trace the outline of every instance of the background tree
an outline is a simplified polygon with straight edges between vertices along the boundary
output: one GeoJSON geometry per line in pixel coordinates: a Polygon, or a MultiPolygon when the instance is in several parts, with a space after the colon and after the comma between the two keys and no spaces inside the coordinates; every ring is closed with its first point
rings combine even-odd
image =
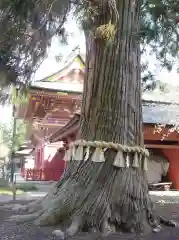
{"type": "MultiPolygon", "coordinates": [[[[26,124],[21,120],[17,120],[16,131],[16,133],[14,141],[14,146],[13,152],[17,151],[24,143],[25,139],[26,128],[26,124]]],[[[3,143],[4,141],[10,150],[12,147],[12,128],[13,124],[12,121],[8,123],[1,123],[0,125],[0,129],[2,136],[3,143]]]]}
{"type": "MultiPolygon", "coordinates": [[[[3,1],[2,7],[4,26],[9,25],[0,31],[6,34],[1,37],[6,40],[3,47],[6,51],[2,57],[6,59],[3,63],[4,73],[15,72],[17,76],[23,76],[26,80],[34,69],[38,60],[43,56],[52,36],[57,33],[63,36],[64,32],[63,25],[69,11],[73,9],[82,25],[86,39],[86,73],[84,83],[84,88],[81,123],[79,138],[86,140],[77,142],[75,146],[71,145],[69,151],[75,148],[76,154],[70,153],[70,161],[72,156],[74,161],[70,162],[67,170],[60,181],[43,201],[29,205],[32,215],[21,216],[18,220],[36,219],[36,224],[42,225],[49,224],[54,224],[60,221],[64,221],[70,216],[72,223],[65,233],[72,236],[82,229],[95,231],[99,230],[106,234],[113,232],[119,229],[138,232],[144,231],[146,227],[159,228],[159,223],[154,215],[151,201],[149,197],[146,173],[146,162],[147,152],[143,148],[141,90],[141,53],[148,44],[163,66],[171,69],[174,59],[178,57],[178,27],[176,23],[176,15],[179,10],[177,1],[164,1],[152,0],[148,1],[136,0],[117,0],[95,1],[86,0],[80,1],[39,1],[9,1],[3,1]],[[83,152],[84,148],[88,150],[87,154],[83,152]],[[13,35],[14,44],[10,39],[13,35]]],[[[13,81],[18,82],[21,78],[13,81]]]]}
{"type": "Polygon", "coordinates": [[[19,121],[17,121],[17,126],[16,133],[14,141],[14,144],[12,144],[12,131],[13,125],[12,121],[8,123],[0,123],[0,161],[0,165],[3,171],[3,176],[5,173],[5,167],[7,167],[9,163],[10,154],[13,152],[17,151],[24,142],[25,138],[26,126],[21,120],[19,121]],[[13,146],[13,150],[12,148],[13,146]]]}
{"type": "Polygon", "coordinates": [[[0,140],[0,178],[4,178],[5,176],[5,167],[6,167],[8,163],[8,159],[9,149],[5,142],[4,142],[2,138],[0,140]]]}

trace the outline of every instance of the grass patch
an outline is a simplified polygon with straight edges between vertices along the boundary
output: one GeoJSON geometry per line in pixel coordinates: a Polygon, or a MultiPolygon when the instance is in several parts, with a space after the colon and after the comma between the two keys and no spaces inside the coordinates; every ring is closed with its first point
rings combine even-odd
{"type": "MultiPolygon", "coordinates": [[[[17,184],[16,187],[16,193],[17,195],[21,194],[25,192],[32,191],[37,191],[38,189],[34,183],[23,183],[21,184],[17,184]]],[[[4,194],[5,195],[13,195],[12,189],[11,186],[10,186],[8,181],[4,179],[0,179],[0,195],[4,194]]]]}
{"type": "MultiPolygon", "coordinates": [[[[12,188],[8,187],[0,187],[0,194],[3,195],[1,194],[6,195],[13,195],[12,188]]],[[[25,191],[23,191],[19,189],[17,189],[16,192],[17,195],[21,194],[25,191]]]]}
{"type": "MultiPolygon", "coordinates": [[[[35,184],[27,183],[25,184],[17,184],[16,187],[16,194],[19,195],[25,192],[32,191],[37,191],[38,189],[35,184]]],[[[9,186],[9,184],[5,182],[0,182],[0,195],[13,195],[13,192],[11,186],[9,186]]]]}

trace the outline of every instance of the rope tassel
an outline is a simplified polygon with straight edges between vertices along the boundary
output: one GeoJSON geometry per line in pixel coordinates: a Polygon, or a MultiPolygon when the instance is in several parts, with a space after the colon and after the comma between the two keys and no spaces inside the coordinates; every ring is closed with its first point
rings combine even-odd
{"type": "Polygon", "coordinates": [[[64,157],[64,161],[70,161],[72,157],[72,152],[70,147],[66,152],[64,157]]]}
{"type": "Polygon", "coordinates": [[[75,146],[72,146],[71,149],[71,156],[72,160],[75,160],[75,156],[76,150],[75,146]]]}
{"type": "Polygon", "coordinates": [[[73,160],[78,161],[86,161],[90,158],[93,162],[105,162],[105,159],[104,152],[109,149],[112,149],[117,152],[114,160],[113,165],[120,168],[127,168],[131,167],[143,169],[145,171],[147,171],[147,163],[149,154],[147,150],[144,148],[139,147],[135,146],[130,146],[122,145],[117,143],[101,141],[88,141],[81,139],[73,142],[69,145],[69,149],[65,154],[65,158],[64,156],[65,161],[69,161],[73,160]],[[91,156],[91,152],[92,154],[92,159],[91,156]]]}
{"type": "Polygon", "coordinates": [[[103,149],[102,149],[98,147],[97,146],[92,156],[92,160],[91,158],[92,162],[105,162],[104,152],[103,149]]]}
{"type": "Polygon", "coordinates": [[[148,170],[147,164],[148,160],[147,157],[144,157],[143,162],[143,170],[146,171],[148,170]]]}
{"type": "Polygon", "coordinates": [[[126,159],[126,167],[129,168],[130,166],[130,162],[128,153],[127,152],[126,159]]]}
{"type": "Polygon", "coordinates": [[[113,163],[113,165],[120,168],[124,168],[125,166],[125,159],[122,151],[120,149],[117,153],[113,163]]]}
{"type": "Polygon", "coordinates": [[[79,145],[75,153],[75,155],[74,160],[77,161],[82,161],[83,159],[83,146],[79,145]]]}
{"type": "Polygon", "coordinates": [[[139,168],[142,169],[143,167],[143,156],[141,152],[139,155],[139,168]]]}
{"type": "Polygon", "coordinates": [[[87,147],[85,150],[85,154],[84,161],[87,161],[89,159],[90,153],[90,147],[87,147]]]}
{"type": "Polygon", "coordinates": [[[139,168],[139,157],[137,151],[134,155],[134,157],[132,167],[137,168],[139,168]]]}

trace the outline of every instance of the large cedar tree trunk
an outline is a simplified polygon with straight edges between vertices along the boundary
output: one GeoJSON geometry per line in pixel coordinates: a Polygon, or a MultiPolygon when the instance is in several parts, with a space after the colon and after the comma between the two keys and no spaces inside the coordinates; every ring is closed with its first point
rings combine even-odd
{"type": "MultiPolygon", "coordinates": [[[[132,146],[143,146],[141,95],[140,56],[140,48],[138,40],[139,26],[140,4],[140,0],[117,0],[117,8],[119,16],[117,23],[117,32],[111,43],[105,42],[102,38],[91,35],[91,32],[85,31],[87,51],[86,56],[86,74],[85,78],[80,137],[82,139],[93,141],[98,140],[132,146]]],[[[67,230],[68,235],[72,235],[80,230],[85,229],[94,231],[99,230],[105,233],[116,231],[119,229],[130,231],[141,232],[145,226],[152,226],[156,224],[151,212],[152,208],[150,199],[148,193],[148,186],[145,171],[138,168],[118,168],[112,165],[115,153],[114,150],[108,149],[105,153],[106,161],[102,163],[87,161],[71,162],[62,179],[56,184],[43,201],[38,201],[29,205],[28,208],[31,215],[24,215],[22,220],[29,219],[36,219],[36,224],[41,225],[53,224],[71,218],[71,226],[67,230]]],[[[95,25],[107,24],[109,20],[109,10],[106,6],[101,8],[101,15],[97,17],[95,25]]],[[[115,8],[111,11],[115,14],[115,8]]]]}

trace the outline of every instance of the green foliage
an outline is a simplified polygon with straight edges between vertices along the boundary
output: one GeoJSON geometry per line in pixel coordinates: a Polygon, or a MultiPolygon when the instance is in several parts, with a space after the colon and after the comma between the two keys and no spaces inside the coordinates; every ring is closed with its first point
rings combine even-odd
{"type": "Polygon", "coordinates": [[[142,8],[141,25],[141,29],[139,35],[141,38],[141,43],[143,46],[143,52],[145,52],[146,46],[150,46],[151,54],[154,54],[159,62],[160,62],[161,68],[165,68],[169,71],[171,71],[174,64],[178,61],[179,55],[179,26],[178,22],[177,17],[179,13],[179,1],[177,0],[173,1],[169,0],[145,0],[142,8]]]}
{"type": "Polygon", "coordinates": [[[0,29],[1,33],[0,40],[0,86],[6,86],[11,84],[23,86],[25,84],[29,83],[31,75],[35,72],[39,65],[46,55],[46,50],[50,45],[52,37],[56,34],[64,38],[64,31],[62,26],[65,22],[69,4],[68,1],[55,1],[50,0],[46,1],[40,0],[1,0],[0,5],[1,16],[0,23],[0,29]],[[56,10],[58,10],[58,17],[56,10]]]}
{"type": "Polygon", "coordinates": [[[24,104],[28,103],[29,97],[29,95],[30,97],[29,92],[27,88],[23,88],[18,90],[14,87],[13,88],[11,98],[11,103],[16,105],[20,104],[24,104]]]}
{"type": "MultiPolygon", "coordinates": [[[[17,120],[16,129],[16,133],[14,141],[14,148],[13,150],[14,152],[18,150],[21,145],[23,145],[23,144],[25,140],[26,128],[26,124],[21,120],[17,120]]],[[[12,137],[13,127],[13,123],[11,120],[11,122],[7,124],[1,123],[0,125],[0,129],[2,136],[2,140],[6,143],[10,150],[11,148],[12,150],[12,137]]]]}
{"type": "Polygon", "coordinates": [[[144,83],[143,81],[143,91],[148,91],[146,90],[150,91],[149,90],[151,91],[155,89],[161,90],[159,91],[165,93],[166,93],[170,92],[170,88],[169,84],[163,82],[159,80],[154,80],[150,81],[144,83]]]}

